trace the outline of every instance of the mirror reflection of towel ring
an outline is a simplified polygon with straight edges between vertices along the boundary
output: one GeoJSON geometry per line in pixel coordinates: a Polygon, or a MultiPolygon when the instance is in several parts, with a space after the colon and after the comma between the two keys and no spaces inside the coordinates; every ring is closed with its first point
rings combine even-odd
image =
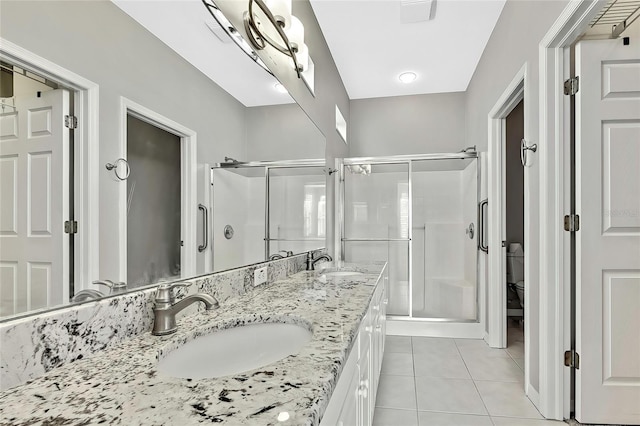
{"type": "Polygon", "coordinates": [[[108,163],[105,165],[106,169],[110,171],[113,170],[115,175],[118,180],[123,181],[129,177],[130,173],[130,167],[128,162],[123,158],[119,158],[112,163],[108,163]],[[124,163],[125,167],[125,175],[121,176],[118,171],[119,165],[124,163]]]}

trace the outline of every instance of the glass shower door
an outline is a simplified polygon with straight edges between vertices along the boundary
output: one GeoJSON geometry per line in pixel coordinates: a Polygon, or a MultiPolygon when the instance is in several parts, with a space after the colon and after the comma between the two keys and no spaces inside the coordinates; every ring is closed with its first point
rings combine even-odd
{"type": "Polygon", "coordinates": [[[342,248],[344,260],[348,262],[388,262],[389,286],[389,296],[388,315],[410,315],[411,298],[410,285],[410,240],[411,242],[409,163],[395,163],[375,164],[346,162],[343,169],[343,217],[342,248]]]}
{"type": "Polygon", "coordinates": [[[299,253],[324,247],[326,232],[326,175],[323,167],[303,166],[305,167],[280,167],[268,169],[268,229],[265,238],[267,256],[278,254],[285,256],[290,252],[299,253]]]}
{"type": "Polygon", "coordinates": [[[412,200],[412,222],[413,226],[412,241],[412,316],[416,318],[457,321],[475,321],[477,317],[477,206],[478,199],[477,159],[469,159],[413,161],[411,178],[413,195],[412,200]]]}

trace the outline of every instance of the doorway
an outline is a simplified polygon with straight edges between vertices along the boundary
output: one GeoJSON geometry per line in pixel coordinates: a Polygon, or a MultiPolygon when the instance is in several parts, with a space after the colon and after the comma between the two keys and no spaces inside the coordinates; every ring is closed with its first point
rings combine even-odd
{"type": "Polygon", "coordinates": [[[133,287],[165,280],[171,280],[180,277],[181,259],[181,184],[180,137],[133,116],[127,115],[127,160],[131,171],[127,179],[127,283],[133,287]]]}
{"type": "Polygon", "coordinates": [[[505,119],[505,210],[506,244],[507,248],[506,259],[506,287],[507,343],[507,349],[514,358],[519,358],[520,367],[524,368],[524,311],[525,301],[524,258],[525,243],[524,232],[524,168],[522,164],[520,145],[524,137],[524,100],[521,100],[505,119]]]}
{"type": "Polygon", "coordinates": [[[189,129],[151,110],[122,97],[122,103],[120,152],[123,158],[119,159],[118,174],[113,173],[113,180],[119,185],[120,225],[120,270],[118,280],[126,282],[129,289],[141,284],[150,284],[158,281],[195,275],[198,246],[196,235],[198,206],[197,202],[196,133],[189,129]]]}
{"type": "Polygon", "coordinates": [[[73,214],[73,132],[65,118],[73,115],[73,92],[33,72],[7,61],[1,61],[2,89],[0,95],[0,272],[0,318],[66,303],[73,294],[73,253],[71,229],[65,230],[64,223],[70,220],[73,214]]]}

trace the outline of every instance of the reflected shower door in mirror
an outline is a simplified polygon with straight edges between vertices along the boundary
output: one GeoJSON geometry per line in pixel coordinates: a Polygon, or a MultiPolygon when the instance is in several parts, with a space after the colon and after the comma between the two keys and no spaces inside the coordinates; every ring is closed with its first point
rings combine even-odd
{"type": "Polygon", "coordinates": [[[268,232],[265,238],[265,251],[270,258],[317,249],[325,246],[326,228],[326,175],[323,166],[315,167],[285,167],[268,169],[268,192],[269,196],[268,211],[268,232]]]}
{"type": "Polygon", "coordinates": [[[323,159],[313,160],[297,160],[242,162],[219,163],[211,169],[213,222],[211,235],[213,243],[213,270],[218,271],[287,256],[309,250],[325,247],[326,221],[326,177],[323,159]]]}
{"type": "MultiPolygon", "coordinates": [[[[199,196],[210,193],[210,179],[205,183],[206,170],[229,155],[245,160],[288,160],[325,157],[324,136],[288,94],[277,90],[277,80],[255,63],[227,37],[200,1],[178,2],[155,1],[75,2],[72,14],[67,1],[11,2],[3,4],[0,55],[2,66],[2,131],[0,145],[0,321],[62,307],[80,293],[83,301],[113,292],[94,281],[127,281],[127,292],[143,288],[164,279],[184,278],[265,260],[264,173],[258,185],[261,195],[249,195],[249,186],[239,192],[230,188],[227,198],[216,204],[199,196]],[[174,148],[158,151],[150,145],[140,151],[126,140],[126,115],[130,105],[135,101],[134,112],[149,111],[181,126],[168,131],[184,139],[183,126],[193,132],[190,173],[191,185],[186,185],[184,164],[185,153],[174,148]],[[123,182],[104,166],[120,158],[130,161],[131,177],[123,182]],[[215,254],[228,256],[212,267],[215,236],[233,244],[243,237],[248,242],[227,251],[226,245],[215,254]],[[61,156],[53,146],[45,146],[49,133],[69,134],[67,152],[61,156]],[[72,102],[63,108],[33,102],[46,102],[65,87],[72,102]],[[72,50],[65,48],[68,40],[79,36],[88,43],[86,49],[72,50]],[[233,207],[241,194],[247,201],[241,209],[256,215],[259,225],[233,207]],[[32,257],[18,257],[15,241],[25,241],[32,257]],[[127,63],[115,73],[104,69],[105,56],[113,63],[127,63]],[[235,235],[228,241],[223,230],[226,224],[234,224],[235,235]],[[125,44],[111,36],[114,30],[127,35],[125,44]],[[43,28],[43,37],[34,38],[29,28],[43,28]],[[185,204],[184,187],[192,188],[191,201],[185,204]],[[30,113],[32,129],[19,123],[30,113]],[[147,163],[156,154],[164,156],[153,166],[147,163]],[[18,147],[14,140],[26,136],[29,142],[18,147]],[[77,26],[78,15],[92,25],[77,26]],[[212,226],[232,217],[220,230],[212,226]],[[13,45],[9,40],[23,40],[26,46],[13,45]],[[56,65],[43,58],[56,58],[56,65]]],[[[126,173],[123,161],[115,171],[126,173]]],[[[152,144],[162,143],[154,135],[152,144]]]]}

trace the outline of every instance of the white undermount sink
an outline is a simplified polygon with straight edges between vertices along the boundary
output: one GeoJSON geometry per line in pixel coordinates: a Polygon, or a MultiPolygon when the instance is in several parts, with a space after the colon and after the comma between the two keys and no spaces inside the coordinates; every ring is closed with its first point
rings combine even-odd
{"type": "Polygon", "coordinates": [[[362,275],[362,273],[361,272],[353,271],[330,271],[328,272],[324,272],[321,274],[327,277],[344,277],[362,275]]]}
{"type": "Polygon", "coordinates": [[[214,378],[237,374],[268,365],[290,355],[298,353],[301,348],[312,339],[312,332],[300,325],[277,323],[255,323],[222,330],[195,339],[172,351],[157,363],[158,372],[162,375],[171,377],[195,379],[214,378]]]}

